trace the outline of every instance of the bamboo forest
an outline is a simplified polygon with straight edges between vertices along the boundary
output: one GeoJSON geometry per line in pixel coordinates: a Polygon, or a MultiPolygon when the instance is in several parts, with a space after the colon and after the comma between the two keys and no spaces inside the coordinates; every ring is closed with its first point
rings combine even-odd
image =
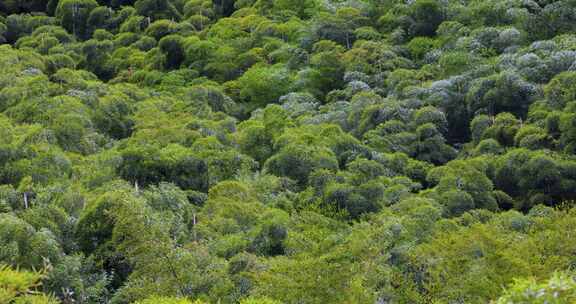
{"type": "Polygon", "coordinates": [[[576,0],[0,0],[0,304],[572,304],[576,303],[576,0]]]}

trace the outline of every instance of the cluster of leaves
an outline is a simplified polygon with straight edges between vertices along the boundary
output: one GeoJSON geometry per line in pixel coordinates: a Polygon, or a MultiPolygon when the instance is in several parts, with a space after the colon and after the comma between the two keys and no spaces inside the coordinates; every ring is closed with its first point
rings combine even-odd
{"type": "Polygon", "coordinates": [[[0,301],[3,303],[20,303],[43,304],[57,304],[56,300],[36,290],[42,277],[41,273],[26,271],[21,271],[15,270],[6,265],[0,265],[0,301]]]}
{"type": "Polygon", "coordinates": [[[226,0],[0,0],[0,264],[0,289],[0,303],[164,303],[169,304],[238,303],[242,304],[323,303],[573,303],[576,218],[576,8],[575,0],[416,0],[412,1],[226,0]]]}
{"type": "Polygon", "coordinates": [[[576,289],[576,283],[572,277],[563,273],[556,273],[547,282],[538,284],[535,279],[530,279],[518,280],[506,293],[506,294],[495,302],[496,304],[507,303],[556,303],[560,304],[572,302],[576,300],[576,296],[574,293],[576,289]]]}

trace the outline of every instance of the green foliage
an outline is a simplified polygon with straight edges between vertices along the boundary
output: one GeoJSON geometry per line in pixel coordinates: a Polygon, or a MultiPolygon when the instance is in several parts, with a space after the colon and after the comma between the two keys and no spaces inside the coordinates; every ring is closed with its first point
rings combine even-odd
{"type": "Polygon", "coordinates": [[[165,297],[153,297],[140,301],[134,303],[137,304],[152,304],[156,303],[161,304],[201,304],[205,303],[199,300],[194,302],[184,299],[165,297]]]}
{"type": "Polygon", "coordinates": [[[66,30],[80,38],[86,38],[90,35],[88,23],[89,17],[91,13],[99,4],[94,0],[63,0],[58,2],[58,5],[56,9],[56,16],[66,30]]]}
{"type": "Polygon", "coordinates": [[[41,285],[40,280],[45,276],[41,273],[15,270],[10,267],[5,265],[0,265],[0,301],[3,303],[20,303],[43,304],[53,304],[60,303],[55,299],[36,290],[41,285]]]}
{"type": "Polygon", "coordinates": [[[206,191],[208,186],[208,167],[205,161],[197,157],[189,150],[181,146],[174,144],[161,149],[153,146],[130,146],[122,152],[123,163],[119,168],[119,174],[126,179],[144,186],[151,184],[156,184],[163,181],[173,182],[182,188],[189,190],[197,190],[206,191]],[[159,155],[161,162],[153,161],[159,155]]]}
{"type": "Polygon", "coordinates": [[[319,148],[300,145],[288,145],[277,154],[266,162],[265,167],[268,172],[276,175],[289,177],[297,182],[301,185],[306,185],[311,172],[316,169],[325,169],[336,170],[338,167],[338,162],[333,152],[325,148],[319,148]]]}
{"type": "Polygon", "coordinates": [[[573,85],[576,80],[576,74],[572,72],[565,72],[555,76],[547,85],[545,88],[546,97],[551,106],[559,109],[564,107],[566,103],[572,101],[576,99],[576,93],[573,89],[574,85],[573,85]]]}
{"type": "Polygon", "coordinates": [[[267,298],[247,298],[249,299],[244,299],[239,303],[244,304],[279,304],[280,302],[267,298]]]}
{"type": "Polygon", "coordinates": [[[434,35],[437,28],[440,25],[444,19],[444,14],[443,9],[440,2],[435,0],[418,0],[411,6],[410,16],[414,19],[413,29],[411,29],[416,35],[421,36],[430,36],[434,35]]]}
{"type": "Polygon", "coordinates": [[[112,241],[116,244],[119,251],[133,267],[133,271],[128,276],[127,281],[115,295],[113,301],[131,302],[157,295],[179,295],[184,297],[199,298],[207,297],[211,300],[228,297],[231,286],[229,280],[225,275],[225,261],[210,255],[205,247],[200,245],[183,248],[179,246],[172,237],[170,229],[165,223],[163,217],[154,213],[139,200],[134,200],[135,208],[123,208],[117,211],[114,229],[112,233],[112,241]],[[150,277],[150,273],[154,273],[154,278],[150,277]]]}
{"type": "Polygon", "coordinates": [[[576,34],[575,1],[421,0],[410,1],[226,0],[0,0],[0,226],[0,262],[14,268],[0,267],[0,303],[17,303],[67,303],[267,303],[509,303],[571,302],[576,188],[576,34]]]}
{"type": "Polygon", "coordinates": [[[556,273],[547,281],[542,283],[538,283],[533,279],[524,279],[516,281],[514,284],[507,289],[504,295],[494,302],[498,304],[503,303],[531,303],[535,304],[540,303],[571,303],[576,299],[575,290],[576,286],[573,277],[568,274],[560,273],[556,273]]]}
{"type": "Polygon", "coordinates": [[[49,291],[55,296],[66,301],[98,301],[109,296],[108,290],[111,277],[98,268],[93,258],[77,254],[78,255],[70,255],[63,258],[62,262],[56,265],[47,273],[42,286],[44,290],[49,291]]]}
{"type": "Polygon", "coordinates": [[[76,236],[78,240],[79,247],[86,253],[91,253],[111,240],[115,222],[115,217],[119,209],[129,206],[133,200],[133,197],[125,191],[118,191],[105,194],[87,206],[79,219],[76,230],[76,236]]]}
{"type": "Polygon", "coordinates": [[[178,18],[180,14],[172,2],[168,0],[135,0],[134,7],[139,15],[155,18],[153,19],[163,19],[178,18]]]}
{"type": "Polygon", "coordinates": [[[411,53],[413,57],[420,60],[423,59],[426,54],[427,53],[436,47],[436,43],[434,40],[427,37],[416,37],[410,41],[407,45],[407,46],[411,53]]]}
{"type": "Polygon", "coordinates": [[[262,106],[269,103],[273,103],[277,102],[279,97],[287,93],[290,87],[291,77],[286,69],[281,66],[254,66],[247,71],[243,76],[238,79],[239,84],[242,88],[240,91],[240,97],[254,106],[262,106]]]}
{"type": "Polygon", "coordinates": [[[57,263],[63,254],[62,250],[56,238],[52,232],[46,228],[38,230],[23,220],[12,214],[4,213],[0,215],[0,239],[3,245],[0,254],[0,260],[5,264],[30,268],[34,267],[38,269],[43,266],[45,262],[57,263]]]}
{"type": "MultiPolygon", "coordinates": [[[[549,226],[566,227],[573,221],[569,213],[557,212],[550,216],[527,216],[512,211],[494,217],[482,219],[481,214],[472,214],[459,220],[464,224],[455,230],[449,229],[436,235],[432,241],[419,247],[411,259],[415,269],[423,269],[425,273],[414,273],[414,275],[424,275],[426,279],[421,286],[426,290],[425,294],[429,297],[443,302],[458,299],[471,303],[485,303],[491,298],[492,294],[501,292],[502,287],[513,283],[515,277],[545,276],[557,269],[564,269],[570,262],[569,254],[565,245],[565,234],[557,232],[550,234],[549,226]],[[545,263],[534,262],[544,257],[545,263]]],[[[532,303],[532,296],[528,293],[517,294],[518,290],[513,287],[508,297],[504,296],[506,300],[514,302],[517,296],[527,296],[522,303],[532,303]]],[[[522,282],[524,290],[530,290],[530,280],[522,282]]],[[[542,297],[554,296],[553,291],[550,295],[543,287],[542,297]]]]}
{"type": "Polygon", "coordinates": [[[159,47],[162,52],[166,57],[164,65],[166,69],[171,69],[178,68],[184,59],[184,51],[182,45],[181,39],[179,36],[172,35],[166,36],[162,38],[159,42],[159,47]]]}

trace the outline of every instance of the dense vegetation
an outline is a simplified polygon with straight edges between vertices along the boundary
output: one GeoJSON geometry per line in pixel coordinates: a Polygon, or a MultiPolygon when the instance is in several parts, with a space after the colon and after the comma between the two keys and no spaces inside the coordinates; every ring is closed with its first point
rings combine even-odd
{"type": "Polygon", "coordinates": [[[576,206],[576,0],[120,0],[0,0],[0,303],[279,304],[366,303],[576,303],[576,206]]]}

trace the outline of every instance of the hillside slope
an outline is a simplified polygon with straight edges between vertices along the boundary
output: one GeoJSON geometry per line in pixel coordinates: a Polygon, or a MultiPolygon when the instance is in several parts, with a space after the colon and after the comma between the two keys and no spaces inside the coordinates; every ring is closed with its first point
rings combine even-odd
{"type": "Polygon", "coordinates": [[[575,303],[576,167],[576,0],[352,0],[346,1],[310,0],[0,0],[0,302],[13,303],[238,303],[244,304],[409,303],[575,303]]]}

